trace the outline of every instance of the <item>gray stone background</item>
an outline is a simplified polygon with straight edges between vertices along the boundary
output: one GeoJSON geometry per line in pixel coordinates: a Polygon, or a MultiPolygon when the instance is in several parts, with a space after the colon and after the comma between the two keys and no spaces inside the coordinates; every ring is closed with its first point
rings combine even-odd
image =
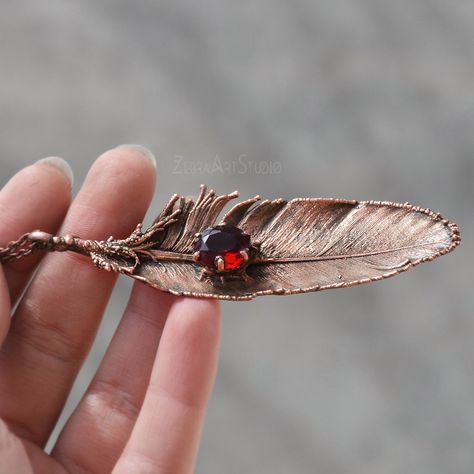
{"type": "MultiPolygon", "coordinates": [[[[245,199],[258,193],[265,197],[325,196],[410,202],[429,207],[460,223],[464,243],[455,253],[396,278],[366,286],[288,297],[262,297],[250,303],[224,303],[224,331],[217,385],[207,415],[197,473],[418,473],[472,473],[474,469],[474,335],[472,279],[474,218],[474,3],[470,0],[366,0],[226,2],[211,1],[82,1],[78,2],[18,0],[2,3],[0,22],[0,185],[21,167],[47,155],[61,155],[70,161],[76,174],[76,191],[97,154],[120,143],[142,143],[155,151],[159,165],[159,185],[148,221],[157,213],[172,193],[195,194],[201,181],[224,193],[238,188],[245,199]]],[[[130,281],[121,278],[108,309],[96,343],[70,396],[66,416],[84,391],[105,349],[130,291],[130,281]]]]}

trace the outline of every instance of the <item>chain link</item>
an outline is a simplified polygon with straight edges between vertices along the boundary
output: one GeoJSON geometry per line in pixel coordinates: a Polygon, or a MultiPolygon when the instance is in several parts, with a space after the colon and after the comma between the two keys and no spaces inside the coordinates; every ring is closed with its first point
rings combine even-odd
{"type": "Polygon", "coordinates": [[[45,246],[40,241],[32,242],[29,238],[29,234],[25,234],[17,240],[11,242],[4,248],[0,248],[0,263],[6,263],[13,260],[17,260],[24,257],[28,256],[36,250],[45,246]]]}

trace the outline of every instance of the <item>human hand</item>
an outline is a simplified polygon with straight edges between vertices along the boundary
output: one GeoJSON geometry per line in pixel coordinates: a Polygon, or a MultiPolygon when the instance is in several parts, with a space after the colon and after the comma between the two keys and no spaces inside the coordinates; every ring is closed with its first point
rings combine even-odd
{"type": "MultiPolygon", "coordinates": [[[[42,473],[188,473],[193,471],[205,411],[215,377],[220,336],[220,306],[217,300],[178,297],[136,282],[118,328],[94,378],[60,435],[50,455],[46,454],[43,449],[57,421],[73,383],[92,343],[117,276],[94,267],[86,257],[72,253],[39,254],[0,267],[0,471],[11,474],[42,473]],[[39,264],[38,270],[24,293],[31,275],[39,264]],[[11,310],[18,302],[11,319],[11,310]]],[[[43,160],[20,171],[0,192],[0,247],[24,233],[37,228],[52,233],[71,234],[97,239],[127,236],[142,219],[154,192],[155,178],[154,159],[144,148],[132,146],[122,146],[104,153],[92,166],[78,195],[70,205],[69,167],[59,159],[43,160]]]]}

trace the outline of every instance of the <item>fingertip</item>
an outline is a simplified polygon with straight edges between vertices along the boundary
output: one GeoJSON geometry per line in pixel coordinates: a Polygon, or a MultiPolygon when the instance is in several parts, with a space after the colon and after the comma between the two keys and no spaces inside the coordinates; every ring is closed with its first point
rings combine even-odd
{"type": "Polygon", "coordinates": [[[123,144],[118,146],[114,149],[129,151],[133,152],[137,152],[144,156],[152,165],[156,170],[157,166],[156,159],[154,155],[149,149],[144,146],[136,144],[123,144]]]}
{"type": "Polygon", "coordinates": [[[192,308],[194,313],[198,313],[204,315],[220,313],[220,301],[214,298],[204,298],[189,296],[177,296],[174,305],[178,307],[180,306],[187,309],[192,308]]]}
{"type": "Polygon", "coordinates": [[[79,235],[87,235],[91,238],[101,239],[111,235],[125,235],[135,228],[138,222],[142,221],[153,197],[156,181],[156,171],[149,159],[145,157],[143,153],[129,148],[112,148],[101,154],[95,161],[91,167],[67,217],[63,232],[72,233],[79,235]]]}
{"type": "Polygon", "coordinates": [[[66,179],[68,183],[70,188],[72,188],[74,183],[74,176],[73,171],[71,167],[67,161],[60,157],[54,156],[43,158],[36,162],[36,165],[45,165],[51,167],[60,173],[62,177],[66,179]]]}
{"type": "Polygon", "coordinates": [[[156,159],[150,150],[140,145],[120,145],[116,147],[109,149],[99,156],[97,161],[100,165],[103,161],[111,165],[114,164],[122,169],[126,166],[130,165],[135,167],[136,170],[141,165],[149,175],[156,175],[156,159]]]}
{"type": "Polygon", "coordinates": [[[156,161],[151,152],[144,147],[131,145],[123,145],[110,149],[101,154],[92,167],[90,173],[92,179],[96,179],[99,175],[101,180],[106,176],[110,179],[115,179],[124,180],[131,184],[131,177],[138,184],[139,181],[140,186],[134,185],[136,195],[145,192],[147,200],[151,200],[156,183],[157,174],[156,165],[156,161]]]}
{"type": "Polygon", "coordinates": [[[177,297],[172,305],[169,318],[173,320],[176,326],[176,331],[180,333],[179,336],[184,337],[196,336],[197,334],[200,338],[213,339],[217,339],[220,331],[221,317],[221,308],[220,303],[217,299],[209,298],[183,297],[177,297]]]}
{"type": "Polygon", "coordinates": [[[45,230],[54,230],[62,220],[70,204],[71,200],[72,171],[65,161],[56,157],[50,157],[39,161],[20,170],[9,180],[0,193],[0,207],[2,215],[2,228],[0,233],[2,237],[11,240],[17,237],[21,233],[32,230],[31,226],[40,227],[45,230]]]}

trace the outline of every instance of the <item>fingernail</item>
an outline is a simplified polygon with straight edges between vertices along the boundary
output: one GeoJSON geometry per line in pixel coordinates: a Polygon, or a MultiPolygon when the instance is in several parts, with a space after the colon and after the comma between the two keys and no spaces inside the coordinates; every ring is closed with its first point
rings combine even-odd
{"type": "Polygon", "coordinates": [[[116,148],[121,149],[128,149],[140,152],[140,153],[148,159],[152,164],[155,169],[156,167],[156,159],[152,152],[147,148],[141,145],[135,144],[124,144],[116,147],[116,148]]]}
{"type": "Polygon", "coordinates": [[[70,184],[71,189],[73,187],[74,177],[72,169],[66,160],[62,158],[53,156],[54,157],[48,157],[38,160],[37,163],[44,164],[51,166],[60,171],[70,184]]]}

